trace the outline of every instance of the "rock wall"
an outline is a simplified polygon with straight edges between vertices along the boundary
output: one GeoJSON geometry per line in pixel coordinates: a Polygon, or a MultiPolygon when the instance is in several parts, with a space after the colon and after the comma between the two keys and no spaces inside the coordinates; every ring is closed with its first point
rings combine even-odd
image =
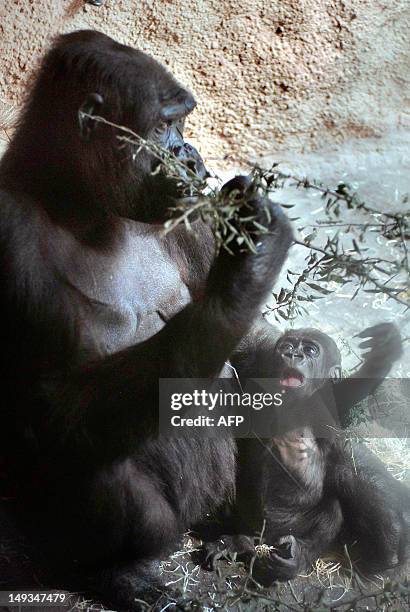
{"type": "Polygon", "coordinates": [[[197,96],[199,105],[188,125],[191,139],[199,145],[208,164],[242,163],[288,149],[314,148],[330,141],[342,142],[352,136],[379,136],[388,128],[402,126],[410,127],[410,3],[405,0],[221,0],[108,0],[99,8],[84,4],[83,0],[0,0],[0,101],[18,106],[23,98],[25,87],[44,49],[56,33],[82,28],[96,28],[125,43],[138,46],[166,64],[197,96]]]}

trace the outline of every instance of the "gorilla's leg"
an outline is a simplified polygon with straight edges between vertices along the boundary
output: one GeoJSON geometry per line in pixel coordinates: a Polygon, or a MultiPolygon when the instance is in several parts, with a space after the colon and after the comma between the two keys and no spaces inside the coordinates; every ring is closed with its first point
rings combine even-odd
{"type": "MultiPolygon", "coordinates": [[[[235,556],[249,565],[252,569],[252,576],[259,583],[267,587],[277,580],[289,580],[297,576],[301,572],[308,570],[314,561],[335,542],[342,526],[343,518],[339,502],[334,499],[322,501],[319,506],[313,506],[292,529],[295,535],[289,534],[278,537],[274,535],[278,527],[274,520],[271,524],[268,517],[266,520],[263,546],[255,544],[255,538],[244,535],[225,535],[216,541],[204,544],[200,558],[205,567],[213,570],[217,561],[222,558],[235,556]]],[[[293,510],[289,506],[289,514],[293,510]]]]}
{"type": "Polygon", "coordinates": [[[138,610],[140,606],[134,601],[139,599],[154,603],[166,589],[160,576],[158,559],[163,558],[177,545],[182,530],[176,514],[166,497],[163,486],[153,474],[148,474],[129,458],[101,472],[89,489],[89,497],[85,505],[86,515],[81,522],[81,529],[73,535],[71,555],[75,555],[82,568],[91,568],[84,577],[73,574],[73,586],[77,588],[79,582],[81,587],[121,609],[138,610]]]}
{"type": "Polygon", "coordinates": [[[385,465],[363,444],[355,444],[345,455],[339,458],[334,477],[338,495],[341,502],[347,526],[355,539],[357,539],[360,553],[360,565],[368,571],[382,571],[402,565],[408,557],[410,542],[410,492],[409,488],[393,478],[388,472],[385,465]]]}

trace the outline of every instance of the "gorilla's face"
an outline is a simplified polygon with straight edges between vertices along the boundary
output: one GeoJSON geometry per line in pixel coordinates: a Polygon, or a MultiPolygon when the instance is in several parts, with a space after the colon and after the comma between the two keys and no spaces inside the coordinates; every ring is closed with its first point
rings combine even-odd
{"type": "Polygon", "coordinates": [[[274,352],[274,367],[275,375],[278,379],[281,387],[303,397],[309,396],[321,386],[326,379],[340,377],[340,355],[336,345],[330,337],[316,330],[300,329],[285,333],[277,342],[274,352]]]}
{"type": "MultiPolygon", "coordinates": [[[[205,178],[207,172],[201,156],[195,148],[184,140],[183,134],[185,121],[185,116],[180,118],[161,120],[151,131],[149,138],[151,140],[163,148],[169,151],[190,170],[200,178],[205,178]]],[[[178,171],[183,178],[187,178],[187,174],[182,168],[178,171]]],[[[159,161],[157,160],[154,164],[154,170],[159,161]]],[[[190,95],[186,91],[188,98],[187,104],[188,104],[190,95]]]]}
{"type": "MultiPolygon", "coordinates": [[[[202,160],[195,148],[185,142],[183,134],[185,121],[196,105],[193,95],[185,88],[158,62],[143,52],[118,43],[104,34],[92,31],[78,31],[60,37],[45,58],[32,97],[33,117],[28,117],[31,123],[38,124],[37,109],[42,109],[39,148],[48,150],[48,158],[42,169],[49,182],[41,179],[41,197],[56,200],[56,186],[62,198],[67,196],[67,185],[72,185],[73,193],[66,198],[90,210],[92,215],[111,212],[140,221],[162,223],[175,199],[185,194],[181,192],[180,178],[186,178],[186,167],[202,178],[207,174],[202,160]],[[160,146],[175,155],[184,164],[174,168],[171,178],[166,164],[161,164],[161,152],[154,152],[135,139],[133,134],[160,146]],[[92,120],[92,115],[98,115],[103,121],[92,120]],[[55,184],[47,186],[55,173],[55,184]],[[73,183],[72,176],[82,179],[73,183]],[[81,198],[79,183],[83,192],[81,198]]],[[[37,168],[33,175],[40,176],[37,168]]]]}
{"type": "MultiPolygon", "coordinates": [[[[134,81],[131,86],[131,110],[127,113],[127,123],[135,132],[154,144],[171,153],[183,165],[174,165],[170,168],[166,162],[162,162],[163,154],[155,155],[152,151],[133,148],[134,171],[142,180],[144,190],[143,199],[145,216],[142,220],[157,222],[166,219],[168,207],[173,206],[173,201],[177,198],[191,193],[185,189],[184,179],[193,174],[202,179],[208,175],[202,159],[197,150],[184,140],[184,128],[186,119],[196,106],[196,102],[192,94],[178,83],[166,69],[150,57],[136,50],[130,50],[129,54],[134,68],[131,72],[134,81]]],[[[142,212],[140,207],[138,214],[142,212]]]]}
{"type": "Polygon", "coordinates": [[[165,106],[160,109],[158,120],[150,130],[147,136],[147,140],[170,152],[181,164],[168,164],[162,159],[167,156],[160,153],[159,157],[148,151],[143,152],[136,156],[135,170],[140,176],[143,172],[144,197],[142,198],[144,205],[145,217],[141,217],[141,206],[138,210],[139,219],[150,222],[162,222],[168,217],[169,209],[173,207],[177,198],[192,194],[189,184],[189,179],[193,174],[202,179],[207,176],[207,171],[201,157],[196,149],[184,140],[183,132],[186,117],[195,105],[195,101],[190,93],[184,90],[180,90],[178,96],[178,103],[174,103],[171,107],[165,106]]]}

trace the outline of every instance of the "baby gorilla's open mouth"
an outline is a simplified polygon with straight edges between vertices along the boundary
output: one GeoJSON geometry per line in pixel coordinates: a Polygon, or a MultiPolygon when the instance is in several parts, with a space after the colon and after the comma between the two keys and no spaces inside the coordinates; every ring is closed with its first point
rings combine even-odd
{"type": "Polygon", "coordinates": [[[297,388],[303,386],[305,381],[305,377],[296,369],[287,369],[280,380],[280,384],[285,387],[297,388]]]}

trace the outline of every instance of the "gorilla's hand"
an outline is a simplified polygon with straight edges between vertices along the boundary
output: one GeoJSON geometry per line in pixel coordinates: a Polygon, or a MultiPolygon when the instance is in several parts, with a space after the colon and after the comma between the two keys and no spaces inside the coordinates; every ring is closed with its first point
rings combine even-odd
{"type": "Polygon", "coordinates": [[[255,546],[253,538],[244,535],[224,536],[217,541],[204,543],[194,560],[202,565],[204,569],[215,571],[221,559],[244,562],[248,566],[252,568],[252,576],[261,586],[270,587],[274,581],[279,580],[285,581],[294,578],[304,567],[302,556],[302,547],[293,535],[283,536],[272,546],[255,546]]]}
{"type": "Polygon", "coordinates": [[[275,545],[271,547],[269,553],[263,556],[257,556],[254,562],[252,574],[256,581],[263,586],[268,587],[276,580],[284,581],[289,580],[297,576],[298,572],[302,570],[301,561],[301,548],[294,535],[282,536],[275,545]]]}
{"type": "MultiPolygon", "coordinates": [[[[239,231],[239,225],[247,232],[253,241],[257,251],[261,251],[269,245],[273,246],[276,241],[272,236],[279,226],[287,227],[288,231],[291,235],[290,227],[287,219],[280,206],[266,197],[262,197],[258,194],[257,187],[250,176],[239,175],[230,180],[223,186],[221,191],[227,195],[232,195],[234,202],[237,202],[239,206],[236,214],[230,221],[231,225],[239,231]]],[[[234,240],[229,243],[229,249],[236,253],[244,250],[244,244],[239,240],[234,240]]]]}
{"type": "MultiPolygon", "coordinates": [[[[206,168],[202,159],[197,149],[188,143],[184,141],[183,145],[179,145],[173,148],[172,151],[179,161],[180,161],[190,170],[196,175],[203,180],[208,174],[206,168]]],[[[181,176],[184,172],[181,168],[181,176]]],[[[183,176],[187,176],[186,174],[183,176]]]]}
{"type": "Polygon", "coordinates": [[[216,571],[219,560],[242,561],[249,563],[255,553],[254,539],[248,536],[239,534],[233,535],[222,535],[218,540],[209,542],[204,542],[200,548],[193,556],[194,562],[199,564],[205,569],[212,571],[216,571]]]}
{"type": "Polygon", "coordinates": [[[260,195],[249,177],[238,176],[224,186],[223,190],[229,193],[235,192],[232,197],[238,199],[238,206],[232,219],[233,232],[237,231],[235,238],[227,244],[229,251],[222,247],[210,272],[205,295],[211,300],[219,301],[218,309],[229,315],[231,330],[233,320],[246,333],[272,287],[281,269],[293,240],[292,229],[286,216],[279,205],[260,195]],[[254,249],[239,240],[239,226],[245,227],[253,240],[254,249]]]}
{"type": "Polygon", "coordinates": [[[367,374],[372,377],[379,374],[377,373],[386,367],[390,368],[392,364],[400,358],[403,352],[401,336],[396,326],[392,323],[385,322],[368,328],[356,335],[358,338],[368,338],[358,346],[362,349],[371,349],[363,355],[364,363],[361,369],[361,375],[367,374]]]}
{"type": "Polygon", "coordinates": [[[241,196],[246,193],[249,192],[252,187],[253,183],[252,178],[249,176],[242,175],[238,175],[224,184],[221,190],[222,192],[231,193],[236,190],[238,196],[241,196]]]}

